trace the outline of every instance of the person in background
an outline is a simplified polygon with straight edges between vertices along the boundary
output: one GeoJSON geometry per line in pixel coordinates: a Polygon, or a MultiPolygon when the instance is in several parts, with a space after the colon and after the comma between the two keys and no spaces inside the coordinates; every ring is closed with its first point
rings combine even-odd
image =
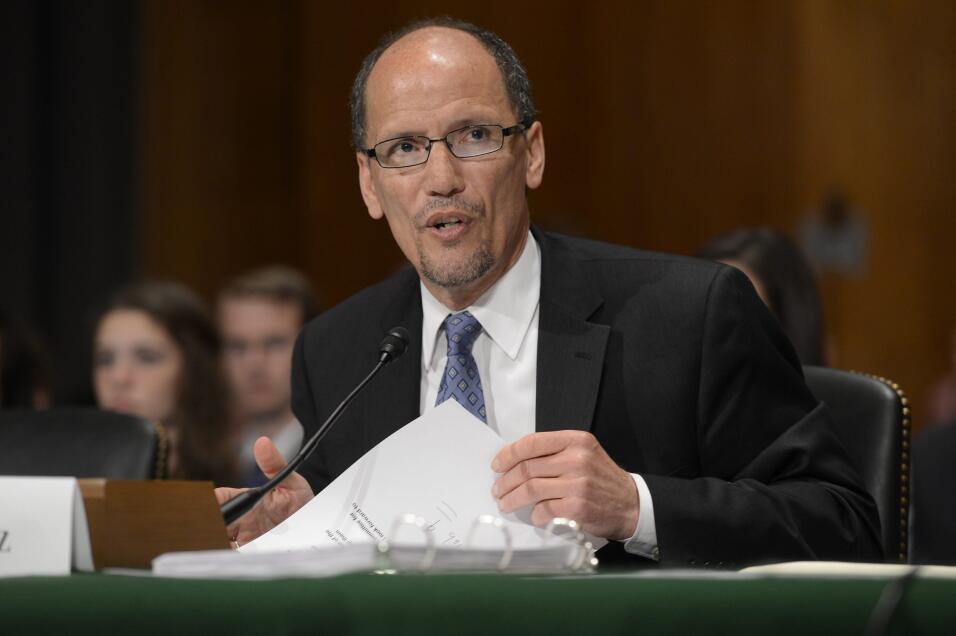
{"type": "Polygon", "coordinates": [[[951,338],[949,350],[949,367],[945,374],[932,385],[925,401],[925,409],[921,411],[923,415],[922,419],[927,427],[934,427],[942,425],[956,424],[956,329],[954,329],[951,338]]]}
{"type": "Polygon", "coordinates": [[[30,408],[40,410],[49,408],[52,404],[52,395],[49,363],[46,349],[38,335],[24,323],[0,313],[0,408],[30,408]]]}
{"type": "Polygon", "coordinates": [[[697,256],[705,259],[719,261],[737,268],[749,278],[760,297],[777,318],[803,364],[822,366],[828,364],[825,349],[824,322],[821,299],[813,272],[805,256],[797,244],[782,232],[771,227],[738,229],[715,238],[698,251],[697,256]]]}
{"type": "Polygon", "coordinates": [[[291,411],[291,360],[294,341],[302,325],[317,314],[316,304],[310,283],[302,274],[288,267],[274,266],[249,272],[236,278],[223,288],[218,297],[218,323],[223,342],[223,366],[229,387],[233,413],[238,420],[241,443],[240,458],[240,483],[247,486],[258,485],[267,480],[256,464],[252,450],[255,440],[264,435],[269,437],[287,460],[301,448],[303,428],[291,411]]]}
{"type": "Polygon", "coordinates": [[[101,408],[138,416],[161,425],[169,443],[167,477],[174,479],[211,480],[218,484],[234,482],[237,475],[235,468],[235,438],[229,426],[225,385],[219,364],[220,339],[204,303],[186,287],[172,282],[144,282],[124,288],[115,294],[96,322],[93,361],[93,380],[97,401],[101,408]]]}

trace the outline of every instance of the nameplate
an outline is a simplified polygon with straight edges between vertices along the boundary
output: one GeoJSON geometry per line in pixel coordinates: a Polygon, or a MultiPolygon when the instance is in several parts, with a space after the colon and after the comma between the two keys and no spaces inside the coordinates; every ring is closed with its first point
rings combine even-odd
{"type": "Polygon", "coordinates": [[[67,575],[73,570],[93,571],[93,564],[85,507],[75,477],[20,477],[0,476],[0,576],[67,575]]]}

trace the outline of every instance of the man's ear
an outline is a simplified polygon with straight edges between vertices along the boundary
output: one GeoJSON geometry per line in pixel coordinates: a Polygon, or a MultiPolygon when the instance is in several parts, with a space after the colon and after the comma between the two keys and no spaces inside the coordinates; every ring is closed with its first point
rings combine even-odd
{"type": "Polygon", "coordinates": [[[536,189],[542,183],[545,164],[545,146],[544,141],[543,126],[540,121],[535,121],[531,126],[524,134],[526,139],[528,158],[526,173],[526,186],[530,189],[536,189]]]}
{"type": "Polygon", "coordinates": [[[356,152],[356,157],[358,168],[360,190],[369,215],[373,219],[378,220],[382,218],[384,214],[378,199],[372,179],[370,162],[373,160],[362,152],[356,152]]]}

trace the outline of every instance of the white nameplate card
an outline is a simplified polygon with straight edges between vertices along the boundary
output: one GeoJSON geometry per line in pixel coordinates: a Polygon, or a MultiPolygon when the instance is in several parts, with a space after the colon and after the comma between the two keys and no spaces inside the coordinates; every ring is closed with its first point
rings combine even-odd
{"type": "Polygon", "coordinates": [[[84,503],[76,479],[71,477],[22,477],[0,476],[0,576],[68,575],[72,570],[93,571],[91,546],[84,503]]]}
{"type": "MultiPolygon", "coordinates": [[[[490,467],[491,461],[505,444],[500,436],[451,399],[396,431],[363,456],[300,510],[267,533],[240,548],[240,552],[284,551],[378,542],[386,539],[401,542],[422,542],[421,530],[395,527],[395,520],[410,514],[424,519],[424,531],[430,534],[431,543],[438,548],[464,547],[495,548],[501,545],[500,533],[474,529],[474,521],[484,515],[500,516],[508,531],[514,549],[541,547],[545,531],[530,524],[530,507],[507,515],[500,513],[491,490],[497,476],[490,467]]],[[[596,539],[595,548],[606,542],[596,539]]]]}

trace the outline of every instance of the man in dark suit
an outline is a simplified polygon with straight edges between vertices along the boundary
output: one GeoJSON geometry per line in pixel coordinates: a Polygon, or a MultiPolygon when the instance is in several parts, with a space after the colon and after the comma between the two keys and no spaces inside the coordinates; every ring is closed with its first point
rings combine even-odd
{"type": "MultiPolygon", "coordinates": [[[[535,118],[524,70],[501,38],[466,24],[441,21],[411,27],[386,40],[364,63],[353,90],[353,133],[362,193],[371,217],[385,220],[413,268],[360,293],[305,327],[297,343],[293,363],[293,409],[309,436],[374,362],[383,330],[402,324],[414,334],[408,352],[374,379],[303,468],[230,532],[247,541],[294,511],[374,445],[436,403],[454,398],[509,441],[491,466],[501,474],[492,491],[504,513],[528,506],[537,525],[557,516],[577,519],[589,533],[611,540],[601,560],[646,558],[667,564],[733,567],[746,563],[799,558],[880,559],[877,514],[830,428],[829,417],[806,390],[794,352],[741,273],[728,267],[547,234],[531,228],[525,190],[540,185],[544,167],[543,128],[535,118]]],[[[284,463],[266,439],[259,439],[255,452],[265,474],[274,474],[284,463]]],[[[220,489],[221,501],[234,492],[220,489]]]]}

